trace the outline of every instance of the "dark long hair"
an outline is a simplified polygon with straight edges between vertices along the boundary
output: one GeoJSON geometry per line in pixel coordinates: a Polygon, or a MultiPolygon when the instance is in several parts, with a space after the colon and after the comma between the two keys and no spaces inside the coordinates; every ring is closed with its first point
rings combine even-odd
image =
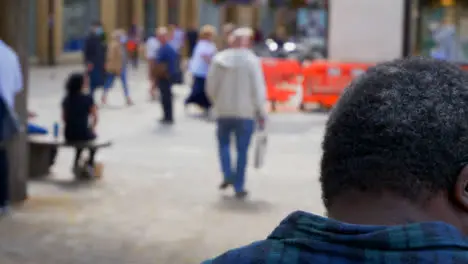
{"type": "Polygon", "coordinates": [[[77,95],[81,93],[85,81],[85,77],[83,73],[72,73],[68,78],[66,82],[66,96],[68,97],[77,95]]]}

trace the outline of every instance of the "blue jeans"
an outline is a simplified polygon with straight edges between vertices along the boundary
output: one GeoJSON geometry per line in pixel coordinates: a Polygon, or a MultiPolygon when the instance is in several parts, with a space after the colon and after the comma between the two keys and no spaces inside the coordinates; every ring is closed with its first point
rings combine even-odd
{"type": "Polygon", "coordinates": [[[222,171],[224,175],[224,180],[233,183],[236,192],[240,192],[244,191],[245,178],[245,174],[248,158],[248,151],[252,136],[255,129],[255,121],[252,119],[230,118],[220,118],[217,122],[217,135],[219,147],[219,154],[222,171]],[[234,168],[231,162],[230,143],[232,134],[234,135],[236,143],[237,159],[236,165],[234,168]]]}
{"type": "Polygon", "coordinates": [[[89,80],[90,91],[91,95],[95,95],[94,94],[97,89],[105,84],[105,72],[103,68],[98,66],[96,64],[92,70],[88,72],[89,80]]]}
{"type": "MultiPolygon", "coordinates": [[[[119,76],[121,80],[123,89],[124,89],[124,93],[126,97],[129,97],[129,92],[127,78],[127,73],[125,69],[123,71],[122,69],[120,76],[119,76]]],[[[106,82],[104,86],[104,91],[107,92],[113,85],[115,78],[117,77],[116,74],[110,73],[109,73],[107,77],[106,82]]]]}

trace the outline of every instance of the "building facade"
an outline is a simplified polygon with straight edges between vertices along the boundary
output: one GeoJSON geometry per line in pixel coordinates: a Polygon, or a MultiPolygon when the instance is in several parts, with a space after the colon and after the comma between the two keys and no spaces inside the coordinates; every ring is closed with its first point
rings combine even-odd
{"type": "Polygon", "coordinates": [[[216,5],[204,0],[28,0],[31,6],[29,15],[30,27],[30,44],[29,48],[31,60],[41,64],[64,63],[70,61],[75,62],[81,58],[79,54],[83,47],[84,39],[88,33],[91,25],[94,21],[101,21],[106,32],[111,32],[116,29],[127,29],[134,22],[143,28],[146,36],[153,33],[156,27],[171,24],[177,24],[184,28],[190,25],[199,26],[210,23],[219,29],[224,22],[231,22],[241,25],[260,26],[260,8],[251,6],[216,5]]]}

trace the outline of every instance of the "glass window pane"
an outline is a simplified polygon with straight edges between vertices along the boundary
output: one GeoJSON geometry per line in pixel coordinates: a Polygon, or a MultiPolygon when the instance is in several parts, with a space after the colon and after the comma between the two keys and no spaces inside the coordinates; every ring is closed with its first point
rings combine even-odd
{"type": "Polygon", "coordinates": [[[92,22],[100,19],[100,10],[99,1],[91,0],[63,0],[63,44],[65,52],[82,51],[84,40],[89,31],[92,22]]]}
{"type": "Polygon", "coordinates": [[[144,10],[145,14],[144,15],[144,20],[145,34],[147,37],[154,34],[154,32],[158,25],[157,24],[156,0],[145,0],[144,5],[145,3],[144,10]]]}

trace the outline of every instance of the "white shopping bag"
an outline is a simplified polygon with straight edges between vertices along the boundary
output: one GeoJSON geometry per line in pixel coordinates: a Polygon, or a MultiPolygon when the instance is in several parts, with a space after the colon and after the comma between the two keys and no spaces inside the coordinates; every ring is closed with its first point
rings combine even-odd
{"type": "Polygon", "coordinates": [[[261,169],[259,168],[263,167],[266,153],[267,141],[267,134],[265,129],[258,130],[256,134],[256,139],[254,167],[257,169],[261,169]]]}

